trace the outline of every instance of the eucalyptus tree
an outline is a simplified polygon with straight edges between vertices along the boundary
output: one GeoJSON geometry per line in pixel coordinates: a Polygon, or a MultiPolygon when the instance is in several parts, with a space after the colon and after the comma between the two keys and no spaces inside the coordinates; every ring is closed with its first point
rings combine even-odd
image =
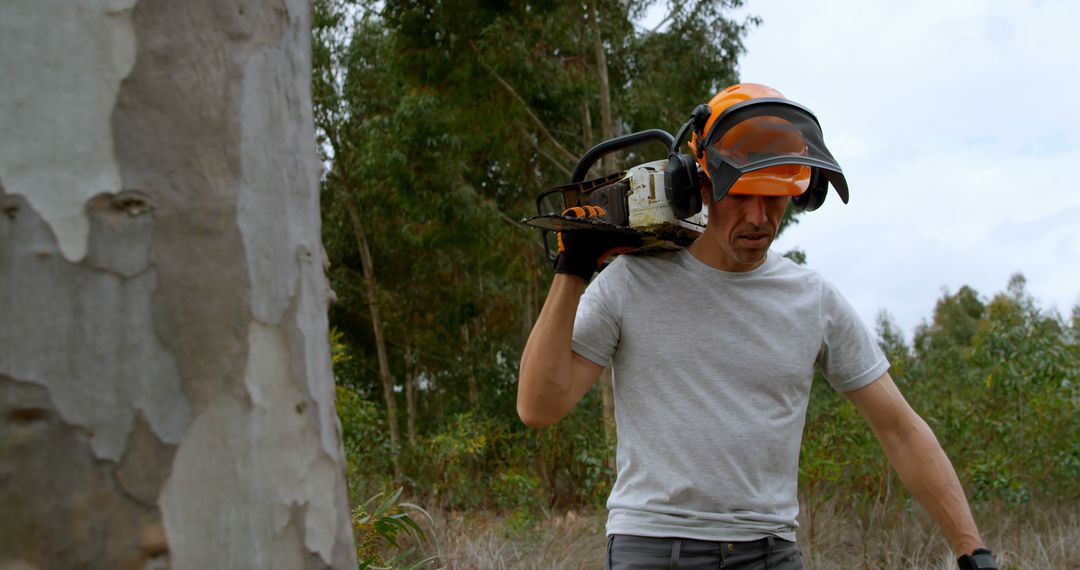
{"type": "Polygon", "coordinates": [[[327,338],[327,283],[323,268],[310,88],[310,17],[306,0],[269,3],[205,0],[178,2],[120,0],[68,3],[23,1],[0,3],[0,134],[0,359],[0,566],[7,568],[356,568],[327,338]]]}

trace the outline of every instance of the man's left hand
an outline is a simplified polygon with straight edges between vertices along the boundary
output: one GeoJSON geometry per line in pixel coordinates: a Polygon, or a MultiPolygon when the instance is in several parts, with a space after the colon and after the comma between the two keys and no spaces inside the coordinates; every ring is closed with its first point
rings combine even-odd
{"type": "Polygon", "coordinates": [[[958,558],[958,563],[960,570],[984,570],[988,569],[997,570],[998,566],[995,558],[990,550],[986,548],[977,548],[970,554],[966,554],[958,558]]]}

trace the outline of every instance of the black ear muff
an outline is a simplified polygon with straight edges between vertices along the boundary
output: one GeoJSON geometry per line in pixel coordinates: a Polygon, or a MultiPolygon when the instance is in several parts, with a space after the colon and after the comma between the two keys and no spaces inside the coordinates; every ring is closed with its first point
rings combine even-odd
{"type": "Polygon", "coordinates": [[[702,138],[702,131],[711,111],[708,105],[701,104],[694,109],[689,120],[680,128],[669,151],[669,156],[664,175],[666,197],[676,218],[685,219],[700,212],[702,205],[699,183],[698,164],[693,156],[679,152],[679,149],[692,129],[697,134],[699,142],[702,138]]]}
{"type": "Polygon", "coordinates": [[[684,219],[700,212],[702,205],[697,172],[698,165],[696,161],[691,155],[680,153],[670,153],[664,175],[666,197],[676,218],[684,219]]]}
{"type": "Polygon", "coordinates": [[[812,168],[811,178],[807,190],[798,196],[792,197],[792,204],[795,209],[802,211],[813,211],[819,208],[824,202],[827,196],[828,188],[828,181],[825,177],[821,175],[818,168],[812,168]]]}

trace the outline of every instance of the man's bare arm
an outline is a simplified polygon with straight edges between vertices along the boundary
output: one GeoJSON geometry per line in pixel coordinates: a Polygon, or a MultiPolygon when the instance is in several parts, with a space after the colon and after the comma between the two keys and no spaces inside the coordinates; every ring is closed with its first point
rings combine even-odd
{"type": "Polygon", "coordinates": [[[520,365],[517,404],[518,414],[524,423],[532,427],[542,427],[553,424],[565,416],[588,391],[604,368],[572,352],[572,334],[578,302],[586,284],[580,277],[564,274],[556,274],[547,298],[524,349],[520,365]]]}
{"type": "Polygon", "coordinates": [[[969,554],[983,545],[959,480],[952,465],[929,426],[910,406],[901,394],[889,374],[885,373],[882,377],[866,387],[845,394],[867,420],[881,444],[890,462],[898,473],[905,486],[938,523],[957,555],[969,554]]]}

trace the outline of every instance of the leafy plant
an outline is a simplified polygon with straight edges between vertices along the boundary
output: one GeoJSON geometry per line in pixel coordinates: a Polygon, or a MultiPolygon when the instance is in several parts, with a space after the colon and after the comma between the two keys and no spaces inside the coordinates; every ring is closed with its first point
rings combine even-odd
{"type": "Polygon", "coordinates": [[[392,470],[390,458],[390,442],[384,430],[380,427],[383,423],[383,415],[378,407],[372,402],[364,399],[351,389],[338,385],[336,389],[336,408],[341,422],[343,443],[346,455],[351,499],[355,500],[368,495],[372,489],[363,487],[374,483],[376,490],[380,483],[392,470]]]}
{"type": "Polygon", "coordinates": [[[352,520],[357,548],[357,556],[360,570],[372,569],[417,570],[430,568],[433,562],[440,558],[436,556],[430,556],[417,561],[406,562],[415,556],[415,548],[403,548],[399,541],[401,535],[412,535],[418,540],[425,537],[425,533],[411,517],[400,509],[399,500],[402,492],[400,488],[371,509],[368,508],[382,497],[382,493],[375,495],[352,511],[352,520]],[[383,555],[386,545],[397,552],[388,561],[383,555]]]}

